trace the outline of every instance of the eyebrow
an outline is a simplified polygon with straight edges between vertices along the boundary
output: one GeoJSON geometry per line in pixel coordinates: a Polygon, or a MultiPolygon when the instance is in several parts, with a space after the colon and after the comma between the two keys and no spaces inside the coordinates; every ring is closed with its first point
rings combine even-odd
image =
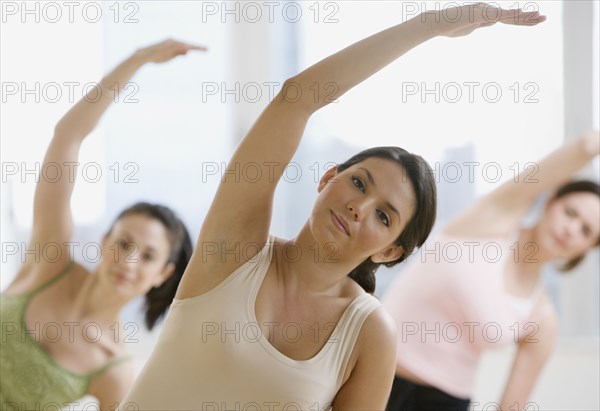
{"type": "MultiPolygon", "coordinates": [[[[366,168],[360,167],[358,168],[362,170],[367,174],[367,177],[370,183],[376,188],[376,184],[371,173],[366,168]]],[[[390,209],[397,214],[399,222],[403,222],[400,214],[398,210],[388,201],[386,201],[385,204],[390,209]]]]}
{"type": "MultiPolygon", "coordinates": [[[[124,232],[123,235],[129,243],[133,243],[137,245],[138,244],[133,241],[133,237],[126,232],[124,232]]],[[[157,252],[155,248],[153,246],[149,245],[146,246],[146,247],[151,253],[155,253],[157,252]]]]}

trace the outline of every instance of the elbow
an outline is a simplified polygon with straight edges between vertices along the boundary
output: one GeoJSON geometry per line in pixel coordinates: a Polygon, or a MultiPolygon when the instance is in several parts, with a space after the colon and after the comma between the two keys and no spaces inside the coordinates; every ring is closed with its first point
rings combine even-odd
{"type": "Polygon", "coordinates": [[[275,100],[280,104],[286,105],[288,109],[298,112],[307,118],[311,116],[315,112],[321,108],[324,104],[319,104],[318,98],[315,98],[314,87],[301,75],[297,75],[289,78],[284,82],[280,91],[275,100]]]}
{"type": "Polygon", "coordinates": [[[54,128],[54,140],[59,139],[65,142],[81,142],[92,130],[86,127],[85,129],[79,128],[73,128],[72,125],[66,124],[59,122],[54,128]]]}

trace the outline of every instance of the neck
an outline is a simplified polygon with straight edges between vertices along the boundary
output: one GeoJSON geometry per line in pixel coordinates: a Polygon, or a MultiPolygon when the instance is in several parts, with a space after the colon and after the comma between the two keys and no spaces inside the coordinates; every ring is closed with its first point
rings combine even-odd
{"type": "Polygon", "coordinates": [[[326,294],[338,293],[345,282],[348,275],[361,261],[351,261],[343,257],[343,253],[333,243],[319,244],[313,235],[307,222],[296,237],[288,243],[290,245],[288,250],[282,252],[284,269],[292,278],[296,279],[298,287],[305,291],[313,293],[326,294]]]}
{"type": "Polygon", "coordinates": [[[540,273],[543,266],[555,257],[539,246],[541,245],[536,235],[535,227],[521,230],[517,243],[518,257],[516,260],[519,266],[525,269],[526,273],[540,273]]]}
{"type": "Polygon", "coordinates": [[[84,283],[75,303],[75,306],[80,318],[95,322],[104,327],[111,326],[119,320],[119,314],[121,309],[129,302],[119,297],[115,291],[110,289],[100,281],[97,273],[88,276],[84,283]]]}

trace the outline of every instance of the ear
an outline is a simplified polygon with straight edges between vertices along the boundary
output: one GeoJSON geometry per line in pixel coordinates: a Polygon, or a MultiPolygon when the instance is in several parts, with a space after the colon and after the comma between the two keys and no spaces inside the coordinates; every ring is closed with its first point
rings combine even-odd
{"type": "Polygon", "coordinates": [[[375,263],[383,263],[393,261],[398,259],[403,256],[404,252],[402,246],[397,246],[393,245],[387,249],[382,252],[375,254],[371,257],[371,261],[375,263]]]}
{"type": "Polygon", "coordinates": [[[331,167],[333,168],[328,169],[326,173],[324,174],[319,183],[318,189],[318,193],[320,193],[328,182],[334,182],[336,181],[331,179],[337,174],[337,166],[331,167]]]}
{"type": "Polygon", "coordinates": [[[165,266],[165,267],[160,275],[155,281],[153,285],[153,287],[157,288],[161,286],[171,275],[173,275],[175,269],[175,265],[172,261],[165,266]]]}

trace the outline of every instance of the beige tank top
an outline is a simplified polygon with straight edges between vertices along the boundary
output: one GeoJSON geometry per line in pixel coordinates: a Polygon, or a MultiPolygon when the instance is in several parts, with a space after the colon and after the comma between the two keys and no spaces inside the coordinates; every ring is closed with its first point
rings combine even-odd
{"type": "MultiPolygon", "coordinates": [[[[155,349],[137,379],[132,389],[120,405],[118,410],[216,410],[289,410],[328,410],[342,384],[345,369],[363,323],[370,313],[381,305],[377,299],[366,293],[355,298],[347,307],[326,344],[313,358],[303,361],[293,360],[275,349],[262,334],[255,316],[255,300],[271,261],[273,249],[273,237],[271,236],[260,252],[237,269],[215,288],[200,296],[173,301],[155,349]]],[[[297,339],[297,326],[284,335],[297,339]]]]}

